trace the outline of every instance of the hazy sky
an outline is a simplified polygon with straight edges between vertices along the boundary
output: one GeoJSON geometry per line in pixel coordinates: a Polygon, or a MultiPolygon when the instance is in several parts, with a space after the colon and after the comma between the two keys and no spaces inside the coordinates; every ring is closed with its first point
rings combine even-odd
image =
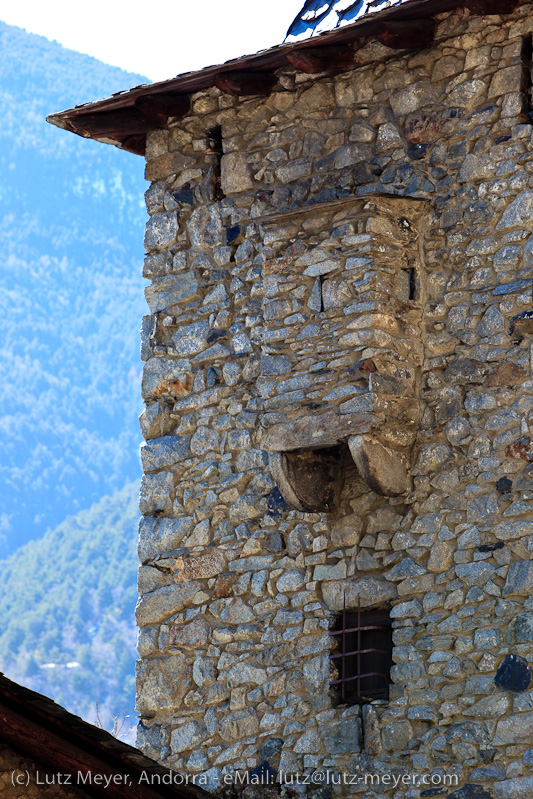
{"type": "Polygon", "coordinates": [[[153,80],[164,80],[182,72],[198,69],[281,43],[289,25],[304,4],[304,0],[146,0],[142,4],[128,3],[123,0],[92,0],[82,3],[71,0],[17,0],[8,2],[0,0],[0,20],[57,41],[66,47],[91,55],[100,60],[146,76],[153,80]]]}

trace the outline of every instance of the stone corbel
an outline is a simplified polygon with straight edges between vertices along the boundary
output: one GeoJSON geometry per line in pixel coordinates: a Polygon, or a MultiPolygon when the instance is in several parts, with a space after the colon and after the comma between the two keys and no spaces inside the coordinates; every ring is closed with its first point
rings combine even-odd
{"type": "Polygon", "coordinates": [[[379,495],[394,497],[405,495],[410,491],[411,483],[408,460],[404,455],[383,445],[376,439],[368,435],[357,435],[349,438],[348,443],[349,449],[361,477],[368,486],[379,495]]]}
{"type": "Polygon", "coordinates": [[[333,511],[338,503],[347,467],[347,458],[351,457],[360,477],[369,488],[379,495],[393,497],[403,496],[409,493],[411,486],[409,456],[411,447],[404,447],[399,451],[383,444],[377,437],[386,433],[383,420],[371,413],[340,414],[334,411],[329,411],[318,416],[307,416],[294,421],[273,426],[263,436],[262,447],[269,452],[269,459],[272,475],[285,500],[293,507],[301,512],[333,511]]]}

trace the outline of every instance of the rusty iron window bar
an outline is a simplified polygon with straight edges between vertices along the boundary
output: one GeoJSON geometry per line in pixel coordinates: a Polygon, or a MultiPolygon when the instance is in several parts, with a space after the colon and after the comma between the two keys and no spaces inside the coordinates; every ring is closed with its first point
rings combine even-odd
{"type": "Polygon", "coordinates": [[[338,619],[336,627],[330,634],[339,637],[339,652],[331,655],[331,659],[338,668],[339,677],[330,684],[340,687],[340,696],[342,701],[354,704],[361,704],[377,699],[389,699],[390,669],[392,665],[392,630],[389,611],[384,609],[361,611],[360,599],[356,611],[346,610],[345,599],[342,614],[338,619]]]}

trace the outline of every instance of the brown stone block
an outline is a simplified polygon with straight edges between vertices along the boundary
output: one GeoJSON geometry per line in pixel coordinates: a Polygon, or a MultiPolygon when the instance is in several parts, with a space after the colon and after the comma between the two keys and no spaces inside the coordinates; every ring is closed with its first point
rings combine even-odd
{"type": "Polygon", "coordinates": [[[516,338],[521,338],[527,335],[533,334],[533,311],[525,311],[511,318],[510,327],[510,335],[516,338]]]}
{"type": "Polygon", "coordinates": [[[224,556],[220,550],[213,549],[204,554],[194,557],[185,557],[181,556],[176,559],[173,569],[176,573],[174,579],[176,583],[181,583],[190,580],[206,579],[218,575],[225,568],[225,560],[224,556]]]}
{"type": "Polygon", "coordinates": [[[309,415],[287,423],[275,425],[264,434],[261,444],[262,448],[270,452],[285,452],[297,449],[315,449],[334,446],[354,434],[370,430],[375,425],[381,421],[371,413],[338,414],[334,410],[318,415],[309,415]]]}
{"type": "Polygon", "coordinates": [[[221,188],[225,195],[242,192],[253,188],[254,182],[251,176],[245,153],[231,152],[223,156],[221,160],[221,188]]]}
{"type": "Polygon", "coordinates": [[[493,372],[490,373],[485,381],[485,386],[490,387],[507,387],[522,382],[527,379],[528,375],[526,371],[520,366],[504,360],[493,372]]]}
{"type": "Polygon", "coordinates": [[[522,437],[508,445],[505,451],[506,458],[507,457],[515,459],[530,460],[533,458],[533,443],[530,438],[526,436],[522,436],[522,437]]]}
{"type": "Polygon", "coordinates": [[[440,119],[434,115],[429,115],[421,113],[412,113],[407,116],[405,123],[405,134],[407,141],[413,144],[430,142],[436,139],[440,132],[440,119]]]}
{"type": "Polygon", "coordinates": [[[145,173],[145,179],[149,181],[161,180],[186,168],[197,166],[197,157],[193,156],[187,156],[179,152],[172,153],[165,153],[151,160],[146,164],[145,173]]]}
{"type": "Polygon", "coordinates": [[[203,646],[208,642],[210,629],[209,625],[202,619],[196,619],[188,625],[171,625],[169,635],[168,646],[191,650],[196,650],[198,647],[203,646]]]}

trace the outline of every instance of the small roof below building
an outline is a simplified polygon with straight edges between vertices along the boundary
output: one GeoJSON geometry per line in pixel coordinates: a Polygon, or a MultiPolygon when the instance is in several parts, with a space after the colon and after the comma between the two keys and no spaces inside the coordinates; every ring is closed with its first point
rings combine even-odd
{"type": "Polygon", "coordinates": [[[79,787],[80,793],[99,799],[181,799],[212,799],[211,794],[191,782],[185,785],[185,776],[165,768],[144,755],[137,749],[115,738],[109,733],[82,720],[45,696],[11,681],[0,672],[0,742],[38,765],[47,774],[73,775],[71,781],[62,784],[79,787]]]}
{"type": "MultiPolygon", "coordinates": [[[[47,116],[48,122],[78,135],[114,145],[136,154],[145,155],[146,133],[165,127],[169,119],[181,119],[189,113],[191,94],[216,86],[224,93],[240,97],[268,95],[276,86],[278,79],[277,70],[291,69],[313,75],[337,73],[355,63],[357,47],[373,37],[393,51],[423,49],[431,44],[436,29],[435,15],[463,6],[475,15],[506,14],[514,10],[520,0],[407,0],[388,7],[389,0],[380,5],[378,0],[369,0],[366,13],[354,22],[322,33],[306,41],[291,42],[194,72],[188,72],[158,83],[141,85],[96,102],[88,103],[47,116]]],[[[337,17],[342,5],[347,15],[351,11],[345,0],[324,0],[322,6],[331,6],[337,17]]],[[[305,23],[305,5],[300,15],[305,23]]],[[[312,0],[316,7],[319,0],[312,0]]]]}

